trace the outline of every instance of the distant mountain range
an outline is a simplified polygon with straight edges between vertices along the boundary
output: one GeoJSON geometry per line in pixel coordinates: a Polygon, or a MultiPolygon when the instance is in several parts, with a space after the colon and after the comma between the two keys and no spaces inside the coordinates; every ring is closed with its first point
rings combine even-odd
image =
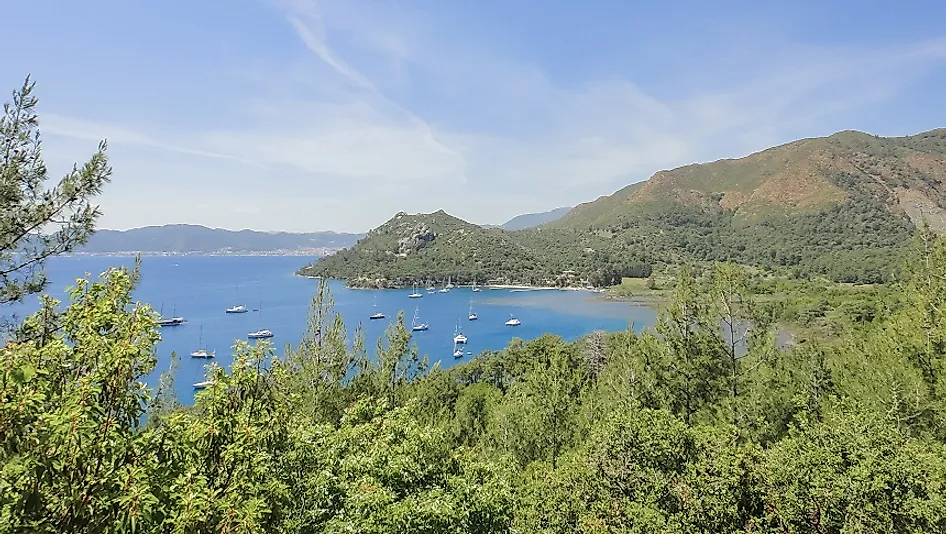
{"type": "MultiPolygon", "coordinates": [[[[511,219],[498,227],[510,231],[527,229],[553,222],[565,216],[573,207],[561,207],[546,212],[525,214],[519,215],[511,219]]],[[[484,227],[494,227],[491,224],[484,227]]]]}
{"type": "Polygon", "coordinates": [[[413,215],[402,213],[366,235],[356,246],[321,260],[303,270],[306,274],[347,279],[359,285],[402,286],[429,279],[439,280],[448,276],[459,282],[488,279],[537,284],[573,284],[573,277],[599,285],[623,275],[649,272],[650,267],[691,262],[730,261],[788,272],[801,277],[825,277],[841,282],[872,283],[892,280],[915,227],[925,221],[936,231],[946,232],[946,128],[910,136],[885,138],[855,131],[843,131],[827,137],[798,140],[743,157],[656,172],[651,178],[572,209],[515,218],[504,225],[511,229],[526,226],[552,213],[565,215],[536,227],[509,231],[472,225],[441,212],[413,215]]]}
{"type": "MultiPolygon", "coordinates": [[[[231,230],[184,224],[157,225],[125,230],[98,230],[84,247],[75,252],[79,254],[106,254],[140,252],[146,254],[281,254],[285,255],[298,254],[326,253],[353,246],[365,234],[341,233],[330,231],[308,233],[266,232],[251,230],[231,230]]],[[[500,226],[483,225],[487,228],[499,228],[514,230],[534,227],[554,221],[567,214],[571,208],[559,208],[548,212],[520,215],[500,226]]]]}
{"type": "Polygon", "coordinates": [[[321,254],[352,246],[363,234],[338,233],[330,231],[309,233],[267,232],[248,230],[235,231],[194,225],[175,224],[173,225],[151,226],[126,230],[99,230],[93,234],[88,243],[76,252],[88,254],[99,254],[137,252],[148,254],[271,254],[302,255],[321,254]]]}

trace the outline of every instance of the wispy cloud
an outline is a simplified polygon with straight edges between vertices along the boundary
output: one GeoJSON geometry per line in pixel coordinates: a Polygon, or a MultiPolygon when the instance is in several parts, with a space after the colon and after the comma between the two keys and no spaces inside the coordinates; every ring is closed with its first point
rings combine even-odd
{"type": "Polygon", "coordinates": [[[360,73],[350,67],[333,52],[327,45],[325,40],[324,29],[321,18],[314,10],[306,10],[308,22],[303,22],[302,13],[289,14],[288,20],[300,38],[310,50],[316,54],[319,58],[351,82],[354,86],[375,92],[375,87],[369,80],[360,73]]]}
{"type": "MultiPolygon", "coordinates": [[[[743,65],[750,77],[724,91],[702,92],[697,88],[681,99],[663,100],[646,92],[629,80],[589,82],[576,89],[559,88],[532,65],[517,65],[470,50],[468,56],[456,57],[457,48],[449,48],[450,58],[437,57],[437,43],[422,43],[423,54],[411,58],[397,57],[431,79],[448,78],[443,85],[464,87],[478,95],[468,101],[457,100],[456,107],[472,106],[468,113],[495,114],[493,126],[471,129],[460,120],[442,120],[430,135],[463,161],[462,170],[469,183],[490,191],[502,190],[536,209],[576,200],[553,196],[556,188],[571,195],[582,188],[596,196],[622,184],[618,180],[641,179],[662,168],[716,157],[735,156],[767,146],[816,124],[816,120],[890,98],[924,68],[943,59],[943,41],[930,41],[893,49],[853,50],[795,46],[785,47],[780,63],[743,65]],[[532,125],[532,129],[504,123],[502,115],[532,125]]],[[[319,4],[298,0],[287,13],[296,31],[314,53],[355,85],[390,104],[372,80],[346,63],[327,44],[327,30],[333,22],[319,14],[319,4]],[[300,22],[304,12],[309,23],[300,22]]],[[[372,33],[378,27],[369,23],[360,29],[349,16],[343,25],[347,34],[372,33]]],[[[351,147],[373,142],[370,132],[353,132],[351,147]]],[[[430,122],[419,118],[423,111],[414,112],[398,106],[421,125],[430,122]]],[[[345,2],[349,10],[354,4],[371,11],[377,5],[345,2]]],[[[459,211],[471,214],[477,210],[454,205],[459,211]]],[[[390,171],[396,175],[403,167],[394,165],[390,171]]],[[[374,53],[386,53],[385,47],[376,47],[374,53]]]]}
{"type": "Polygon", "coordinates": [[[141,133],[133,131],[121,126],[101,123],[83,119],[48,113],[43,113],[41,128],[42,133],[82,140],[95,141],[108,140],[113,143],[134,145],[164,151],[218,159],[222,159],[245,163],[254,163],[250,160],[237,156],[223,153],[197,149],[157,141],[141,133]]]}
{"type": "Polygon", "coordinates": [[[518,213],[586,201],[667,168],[696,161],[737,156],[803,135],[827,134],[857,111],[889,100],[946,59],[946,38],[874,49],[781,44],[777,56],[752,58],[732,69],[732,82],[707,87],[688,85],[666,92],[645,89],[647,81],[617,74],[610,78],[562,81],[545,73],[539,63],[513,59],[480,43],[451,38],[451,29],[394,3],[285,0],[276,4],[286,32],[294,36],[305,54],[273,61],[259,79],[277,79],[242,89],[255,97],[231,103],[244,122],[218,121],[176,132],[171,143],[145,126],[102,125],[58,115],[44,115],[44,132],[82,139],[108,138],[117,142],[209,159],[191,172],[213,174],[213,159],[252,166],[227,169],[228,180],[262,184],[251,210],[237,200],[219,214],[219,224],[235,214],[264,228],[309,229],[313,226],[363,231],[399,210],[446,210],[478,222],[499,222],[518,213]],[[292,216],[287,205],[301,212],[316,202],[302,223],[292,216]]]}
{"type": "MultiPolygon", "coordinates": [[[[356,106],[374,116],[368,118],[368,124],[347,122],[341,125],[341,130],[353,130],[364,134],[364,138],[354,140],[358,145],[375,146],[391,141],[389,133],[410,139],[436,160],[453,159],[456,165],[461,156],[440,142],[434,129],[416,113],[390,99],[367,77],[340,57],[328,44],[324,20],[315,2],[295,1],[287,9],[287,20],[302,42],[322,61],[349,82],[356,92],[349,96],[356,102],[356,106]]],[[[388,41],[384,41],[380,49],[387,54],[393,53],[404,54],[403,50],[390,47],[388,41]]],[[[407,157],[412,158],[423,154],[412,154],[413,150],[408,150],[407,157]]],[[[312,170],[312,158],[307,158],[307,169],[312,170]]],[[[346,117],[359,116],[365,113],[347,113],[346,117]]],[[[446,171],[462,177],[455,168],[446,171]]],[[[433,168],[441,168],[441,163],[434,163],[433,168]]],[[[398,161],[394,159],[395,168],[399,167],[398,161]]],[[[372,44],[378,45],[379,41],[373,39],[372,44]]],[[[436,173],[425,172],[425,177],[436,173]]],[[[351,145],[356,152],[362,150],[351,145]]],[[[356,170],[353,174],[364,175],[356,170]]],[[[325,141],[317,138],[313,142],[325,141]]],[[[386,158],[380,159],[387,164],[386,158]]],[[[316,158],[319,162],[325,158],[316,158]]]]}

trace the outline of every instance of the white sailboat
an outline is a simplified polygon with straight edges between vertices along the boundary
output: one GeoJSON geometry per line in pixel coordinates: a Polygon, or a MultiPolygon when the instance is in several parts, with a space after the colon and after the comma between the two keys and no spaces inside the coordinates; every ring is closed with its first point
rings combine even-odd
{"type": "Polygon", "coordinates": [[[422,323],[418,322],[419,316],[419,309],[415,307],[415,311],[412,323],[412,331],[425,331],[429,329],[429,325],[426,323],[422,323]]]}
{"type": "Polygon", "coordinates": [[[410,298],[422,298],[423,294],[417,291],[417,287],[416,284],[414,284],[412,293],[407,296],[410,298]]]}
{"type": "MultiPolygon", "coordinates": [[[[253,332],[248,333],[247,337],[250,339],[263,339],[275,337],[272,331],[268,329],[260,329],[260,330],[253,332]]],[[[260,302],[259,312],[262,316],[262,304],[260,302]]]]}
{"type": "MultiPolygon", "coordinates": [[[[379,311],[369,316],[369,320],[374,320],[381,319],[385,318],[385,314],[379,311]]],[[[375,300],[374,307],[377,308],[377,297],[375,297],[375,300]]]]}
{"type": "Polygon", "coordinates": [[[450,289],[454,288],[454,286],[452,282],[452,277],[448,277],[448,279],[447,283],[445,287],[448,289],[450,289]]]}
{"type": "Polygon", "coordinates": [[[454,341],[455,344],[467,344],[468,339],[460,330],[459,325],[459,321],[455,332],[454,341]]]}
{"type": "Polygon", "coordinates": [[[473,312],[473,308],[472,307],[473,301],[472,296],[470,300],[470,305],[468,318],[470,321],[474,321],[478,319],[478,315],[477,314],[473,312]]]}
{"type": "MultiPolygon", "coordinates": [[[[226,309],[226,313],[231,314],[247,313],[248,309],[243,305],[236,305],[226,309]]],[[[238,288],[235,288],[235,294],[238,294],[238,288]]]]}
{"type": "Polygon", "coordinates": [[[446,293],[450,290],[445,281],[444,282],[442,286],[439,290],[438,292],[441,293],[446,293]]]}
{"type": "Polygon", "coordinates": [[[505,324],[507,326],[517,326],[521,325],[521,321],[517,318],[510,314],[510,320],[506,321],[505,324]]]}
{"type": "Polygon", "coordinates": [[[472,287],[472,291],[475,292],[480,292],[481,290],[481,288],[477,287],[476,282],[476,280],[474,279],[472,287]]]}
{"type": "Polygon", "coordinates": [[[455,341],[454,346],[454,350],[453,352],[454,358],[461,358],[463,355],[463,350],[459,348],[458,349],[458,345],[455,341]]]}
{"type": "Polygon", "coordinates": [[[201,324],[199,338],[198,349],[191,353],[191,356],[195,358],[203,358],[207,359],[215,357],[215,351],[209,351],[203,347],[202,342],[202,326],[201,324]]]}
{"type": "Polygon", "coordinates": [[[205,389],[211,385],[212,385],[213,381],[211,380],[206,380],[208,381],[204,381],[198,382],[193,384],[194,389],[197,390],[201,390],[205,389]]]}

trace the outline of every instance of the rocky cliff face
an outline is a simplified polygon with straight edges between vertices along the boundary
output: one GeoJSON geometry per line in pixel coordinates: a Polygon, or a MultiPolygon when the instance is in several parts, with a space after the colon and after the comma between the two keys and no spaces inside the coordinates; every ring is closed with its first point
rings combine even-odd
{"type": "Polygon", "coordinates": [[[436,238],[436,234],[428,227],[425,224],[421,223],[403,230],[407,235],[398,239],[395,253],[401,256],[405,256],[413,252],[416,252],[433,243],[436,238]]]}

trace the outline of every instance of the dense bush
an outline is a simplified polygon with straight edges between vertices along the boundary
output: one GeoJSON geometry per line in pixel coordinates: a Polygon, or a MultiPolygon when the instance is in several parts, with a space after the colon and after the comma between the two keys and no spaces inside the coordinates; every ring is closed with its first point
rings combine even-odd
{"type": "Polygon", "coordinates": [[[155,393],[142,386],[140,379],[154,368],[154,313],[129,301],[135,273],[109,271],[97,282],[79,281],[64,312],[48,299],[0,351],[0,532],[938,532],[946,530],[946,391],[943,380],[946,314],[946,242],[921,232],[913,259],[906,265],[900,306],[877,315],[866,300],[852,313],[872,319],[852,322],[837,343],[777,347],[770,312],[753,293],[760,285],[739,268],[721,264],[699,278],[690,269],[677,272],[673,298],[660,317],[656,332],[597,334],[569,344],[552,335],[521,342],[448,370],[430,369],[412,346],[402,319],[393,324],[371,358],[358,332],[352,344],[323,284],[315,298],[308,334],[278,359],[266,344],[237,346],[231,368],[212,367],[210,385],[189,408],[176,405],[169,376],[155,393]]]}

